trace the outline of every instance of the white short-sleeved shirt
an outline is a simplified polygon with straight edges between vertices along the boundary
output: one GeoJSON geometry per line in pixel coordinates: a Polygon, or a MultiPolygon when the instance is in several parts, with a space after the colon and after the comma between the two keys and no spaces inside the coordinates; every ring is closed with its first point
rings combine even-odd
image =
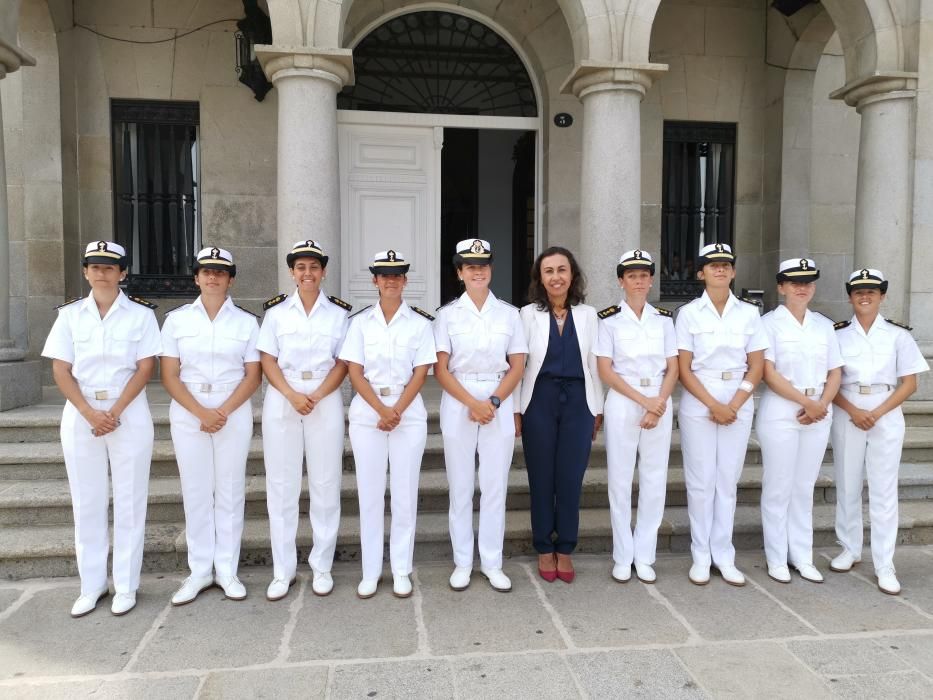
{"type": "Polygon", "coordinates": [[[854,315],[849,325],[835,332],[844,362],[842,384],[882,384],[897,385],[897,378],[928,371],[929,367],[914,339],[907,330],[887,321],[879,314],[866,334],[854,315]]]}
{"type": "Polygon", "coordinates": [[[284,370],[303,371],[329,371],[333,366],[348,326],[348,312],[331,301],[321,292],[310,312],[306,314],[297,289],[287,300],[267,310],[262,321],[257,346],[258,350],[277,358],[279,367],[284,370]]]}
{"type": "Polygon", "coordinates": [[[82,388],[122,388],[134,374],[139,360],[159,355],[162,348],[158,324],[152,309],[130,300],[121,290],[113,304],[102,320],[92,294],[61,308],[42,351],[43,356],[72,364],[72,375],[82,388]]]}
{"type": "Polygon", "coordinates": [[[701,296],[680,308],[675,324],[678,349],[693,353],[691,368],[695,373],[706,370],[719,371],[747,371],[747,353],[765,350],[768,346],[768,340],[763,328],[757,306],[740,300],[730,293],[722,315],[717,312],[706,291],[701,296]]]}
{"type": "Polygon", "coordinates": [[[241,382],[245,375],[245,362],[259,362],[259,352],[256,347],[260,328],[254,315],[237,307],[228,296],[212,322],[199,296],[196,301],[178,308],[166,315],[162,330],[162,355],[180,359],[180,380],[187,383],[199,383],[220,384],[241,382]]]}
{"type": "Polygon", "coordinates": [[[642,378],[653,378],[665,375],[668,358],[678,356],[678,351],[673,320],[646,302],[640,319],[624,300],[619,303],[620,312],[599,321],[598,339],[595,349],[595,355],[612,359],[612,370],[621,377],[642,378]]]}
{"type": "Polygon", "coordinates": [[[423,365],[430,365],[436,363],[436,354],[431,322],[403,302],[388,324],[378,303],[364,309],[353,316],[339,355],[340,359],[362,365],[365,379],[376,387],[407,385],[413,375],[414,368],[423,365]]]}
{"type": "Polygon", "coordinates": [[[528,354],[528,347],[517,308],[498,299],[490,291],[480,311],[466,293],[454,301],[441,308],[434,323],[434,336],[437,352],[450,353],[448,368],[452,373],[493,373],[504,372],[509,369],[508,355],[528,354]]]}
{"type": "Polygon", "coordinates": [[[774,363],[777,372],[797,388],[816,388],[825,383],[828,371],[844,365],[832,321],[821,314],[806,310],[803,323],[799,323],[787,308],[781,305],[762,317],[762,325],[768,337],[769,345],[764,358],[774,363]]]}

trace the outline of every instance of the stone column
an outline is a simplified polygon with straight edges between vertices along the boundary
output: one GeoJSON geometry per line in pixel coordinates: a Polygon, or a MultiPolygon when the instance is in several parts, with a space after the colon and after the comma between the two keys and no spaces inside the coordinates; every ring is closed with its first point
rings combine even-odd
{"type": "Polygon", "coordinates": [[[340,257],[341,239],[336,94],[353,79],[352,54],[350,50],[257,46],[256,53],[269,79],[278,91],[277,210],[277,236],[280,291],[291,291],[294,286],[283,261],[296,240],[310,239],[319,242],[335,264],[328,266],[327,289],[332,293],[340,293],[340,257]]]}
{"type": "MultiPolygon", "coordinates": [[[[641,246],[641,162],[640,105],[655,75],[667,70],[667,66],[660,64],[584,64],[577,67],[564,84],[561,92],[571,92],[582,101],[584,109],[580,204],[580,263],[588,279],[588,301],[598,308],[618,301],[620,294],[615,277],[615,262],[623,251],[641,246]]],[[[651,250],[652,255],[658,259],[659,251],[651,250]]]]}
{"type": "Polygon", "coordinates": [[[875,267],[882,270],[891,283],[882,313],[890,318],[907,322],[909,315],[911,230],[911,175],[911,124],[916,92],[916,75],[908,73],[897,73],[872,76],[852,83],[830,95],[855,107],[861,116],[855,224],[854,268],[875,267]]]}

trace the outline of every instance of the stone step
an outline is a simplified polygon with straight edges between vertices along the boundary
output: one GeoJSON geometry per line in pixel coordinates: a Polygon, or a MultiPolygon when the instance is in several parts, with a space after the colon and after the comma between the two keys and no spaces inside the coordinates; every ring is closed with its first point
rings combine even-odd
{"type": "MultiPolygon", "coordinates": [[[[73,523],[70,494],[67,481],[62,479],[40,480],[0,481],[0,527],[35,525],[69,524],[73,523]]],[[[168,523],[185,521],[180,483],[177,477],[154,477],[150,480],[147,519],[151,523],[168,523]]],[[[933,510],[933,463],[903,464],[899,477],[899,497],[902,502],[928,499],[933,510]]],[[[446,475],[442,470],[426,470],[421,475],[419,487],[419,512],[446,512],[448,505],[448,487],[446,475]]],[[[608,474],[605,467],[593,467],[586,471],[580,508],[608,508],[608,474]]],[[[254,475],[247,478],[245,514],[247,518],[264,518],[267,513],[265,476],[254,475]]],[[[738,485],[737,500],[740,504],[759,505],[761,497],[762,468],[758,465],[749,465],[744,469],[738,485]]],[[[526,473],[522,468],[510,471],[507,501],[507,510],[529,509],[529,489],[526,473]]],[[[687,500],[683,469],[671,468],[668,475],[666,503],[670,506],[686,506],[687,500]]],[[[836,497],[832,465],[824,464],[814,489],[814,503],[835,503],[836,497]]],[[[358,505],[355,473],[344,474],[341,492],[342,512],[349,515],[358,514],[358,505]]],[[[299,510],[304,516],[308,511],[308,489],[303,481],[299,510]]],[[[474,511],[480,506],[478,485],[474,501],[474,511]]],[[[638,477],[636,473],[633,499],[637,499],[638,477]]]]}
{"type": "MultiPolygon", "coordinates": [[[[0,579],[76,575],[73,528],[68,525],[54,525],[3,527],[0,531],[0,579]]],[[[179,523],[151,523],[147,527],[143,570],[158,572],[180,571],[186,569],[186,545],[183,526],[179,523]]],[[[418,515],[415,561],[450,561],[451,553],[446,512],[431,512],[418,515]]],[[[933,544],[933,508],[928,502],[914,501],[901,504],[898,540],[900,544],[933,544]]],[[[583,509],[581,513],[578,551],[582,553],[607,553],[612,549],[608,509],[583,509]]],[[[271,565],[267,519],[251,518],[246,521],[241,550],[241,562],[246,565],[271,565]]],[[[659,551],[683,552],[689,550],[689,521],[684,506],[669,506],[659,533],[659,551]]],[[[507,512],[505,542],[506,556],[532,554],[529,511],[515,510],[507,512]]],[[[755,505],[739,505],[736,512],[734,542],[737,549],[756,550],[761,548],[760,512],[755,505]]],[[[359,560],[359,521],[355,515],[345,514],[342,519],[337,551],[338,560],[349,561],[359,560]]],[[[819,547],[834,545],[834,505],[819,504],[814,507],[814,546],[819,547]]],[[[306,560],[311,543],[310,530],[303,520],[298,535],[299,561],[306,560]]],[[[866,543],[870,533],[866,527],[866,543]]]]}

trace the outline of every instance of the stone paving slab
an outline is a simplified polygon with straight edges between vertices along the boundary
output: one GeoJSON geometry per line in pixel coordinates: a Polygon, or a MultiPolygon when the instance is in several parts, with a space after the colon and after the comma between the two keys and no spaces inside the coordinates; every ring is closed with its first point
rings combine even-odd
{"type": "Polygon", "coordinates": [[[213,672],[207,676],[197,696],[201,700],[281,700],[305,698],[325,698],[329,669],[322,667],[275,669],[249,671],[235,671],[213,672]]]}
{"type": "Polygon", "coordinates": [[[570,657],[568,661],[578,680],[579,690],[587,697],[613,699],[623,697],[662,698],[696,698],[707,697],[690,673],[670,650],[628,650],[578,655],[570,657]]]}
{"type": "Polygon", "coordinates": [[[561,656],[555,653],[541,653],[515,654],[484,657],[470,657],[453,660],[452,665],[457,696],[462,700],[485,700],[491,698],[508,698],[512,700],[566,700],[568,689],[575,689],[575,680],[569,666],[561,656]]]}

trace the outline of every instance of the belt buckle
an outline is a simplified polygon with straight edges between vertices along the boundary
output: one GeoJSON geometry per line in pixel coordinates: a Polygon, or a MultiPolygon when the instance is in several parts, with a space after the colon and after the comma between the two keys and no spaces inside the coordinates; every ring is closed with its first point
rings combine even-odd
{"type": "Polygon", "coordinates": [[[382,396],[390,396],[391,394],[391,387],[380,387],[379,390],[379,395],[382,396]]]}
{"type": "Polygon", "coordinates": [[[311,371],[302,371],[301,374],[301,379],[304,380],[309,380],[313,379],[313,372],[311,371]]]}
{"type": "Polygon", "coordinates": [[[872,393],[872,386],[868,385],[860,384],[859,387],[859,394],[863,394],[863,395],[872,393]]]}
{"type": "Polygon", "coordinates": [[[212,389],[212,385],[208,383],[202,383],[200,386],[200,392],[205,393],[210,393],[212,389]]]}
{"type": "Polygon", "coordinates": [[[640,386],[643,387],[647,387],[651,386],[651,382],[650,378],[641,378],[640,381],[640,386]]]}
{"type": "Polygon", "coordinates": [[[108,400],[108,391],[104,390],[99,391],[94,391],[94,398],[97,400],[108,400]]]}
{"type": "Polygon", "coordinates": [[[726,371],[721,373],[721,379],[724,380],[731,380],[733,377],[733,373],[730,371],[726,371]]]}
{"type": "Polygon", "coordinates": [[[816,389],[814,388],[806,388],[804,391],[804,395],[810,397],[810,396],[814,396],[816,393],[816,389]]]}

